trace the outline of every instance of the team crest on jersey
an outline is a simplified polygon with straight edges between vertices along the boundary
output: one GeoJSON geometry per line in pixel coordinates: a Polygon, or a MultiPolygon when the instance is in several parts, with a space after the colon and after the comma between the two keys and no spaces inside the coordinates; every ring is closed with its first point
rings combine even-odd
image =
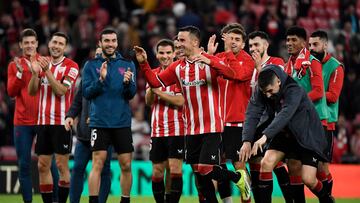
{"type": "Polygon", "coordinates": [[[69,77],[75,80],[77,77],[79,72],[78,69],[71,67],[69,72],[68,75],[69,77]]]}
{"type": "Polygon", "coordinates": [[[188,81],[182,80],[182,85],[185,86],[198,86],[205,85],[207,84],[205,80],[203,79],[199,80],[195,80],[187,82],[188,81]]]}
{"type": "Polygon", "coordinates": [[[118,72],[122,75],[124,75],[125,71],[125,68],[123,67],[118,67],[118,72]]]}
{"type": "Polygon", "coordinates": [[[49,83],[47,77],[42,77],[41,80],[41,84],[46,85],[50,84],[49,83]]]}
{"type": "Polygon", "coordinates": [[[58,69],[59,74],[60,73],[64,73],[66,68],[66,66],[59,66],[58,69]]]}

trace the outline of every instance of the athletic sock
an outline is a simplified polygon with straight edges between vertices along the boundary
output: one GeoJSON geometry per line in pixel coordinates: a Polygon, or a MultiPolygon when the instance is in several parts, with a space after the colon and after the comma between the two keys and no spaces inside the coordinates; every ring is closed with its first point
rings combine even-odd
{"type": "Polygon", "coordinates": [[[331,173],[330,172],[327,176],[328,186],[327,191],[328,189],[329,194],[332,195],[333,179],[331,173]]]}
{"type": "Polygon", "coordinates": [[[260,169],[261,165],[256,163],[250,163],[250,168],[251,182],[251,186],[254,199],[257,203],[261,202],[260,197],[261,193],[260,195],[258,187],[259,185],[259,179],[260,169]]]}
{"type": "Polygon", "coordinates": [[[171,180],[171,190],[170,201],[171,203],[175,203],[179,202],[182,192],[183,185],[182,174],[170,174],[171,180]]]}
{"type": "MultiPolygon", "coordinates": [[[[229,202],[228,199],[229,199],[228,197],[230,197],[230,200],[231,200],[231,193],[230,180],[220,180],[222,181],[218,181],[218,191],[220,196],[223,201],[223,203],[227,202],[225,201],[229,202]],[[227,200],[226,198],[228,198],[227,200]]],[[[225,163],[224,163],[220,165],[222,169],[227,169],[227,167],[225,163]]]]}
{"type": "Polygon", "coordinates": [[[170,203],[170,199],[171,195],[170,193],[165,193],[165,203],[170,203]]]}
{"type": "Polygon", "coordinates": [[[164,185],[164,177],[154,177],[153,175],[152,180],[152,189],[154,198],[157,203],[164,203],[165,186],[164,185]]]}
{"type": "Polygon", "coordinates": [[[259,185],[258,189],[260,196],[260,202],[271,202],[271,194],[272,196],[273,185],[272,172],[260,172],[259,177],[259,185]]]}
{"type": "Polygon", "coordinates": [[[99,203],[98,198],[98,196],[89,196],[89,203],[99,203]]]}
{"type": "Polygon", "coordinates": [[[59,203],[66,203],[69,193],[69,191],[70,183],[65,181],[61,181],[61,179],[58,184],[59,188],[58,186],[58,193],[59,197],[58,199],[59,203]]]}
{"type": "Polygon", "coordinates": [[[40,191],[43,202],[44,203],[52,203],[53,188],[53,184],[40,184],[40,191]]]}
{"type": "Polygon", "coordinates": [[[213,169],[209,175],[211,175],[211,178],[219,182],[222,181],[226,180],[230,180],[234,182],[235,183],[237,183],[241,177],[242,176],[238,173],[224,169],[220,166],[219,165],[215,165],[214,164],[213,169]]]}
{"type": "Polygon", "coordinates": [[[310,190],[314,193],[312,194],[315,194],[318,198],[320,203],[332,203],[333,201],[333,199],[326,189],[323,185],[321,181],[317,181],[317,185],[315,186],[316,187],[310,190]]]}
{"type": "Polygon", "coordinates": [[[120,203],[130,203],[130,197],[128,196],[121,196],[121,198],[120,203]]]}
{"type": "Polygon", "coordinates": [[[293,197],[295,203],[303,203],[307,202],[305,200],[304,188],[304,185],[302,181],[302,177],[300,176],[290,176],[290,189],[292,193],[292,197],[293,197]]]}
{"type": "Polygon", "coordinates": [[[215,192],[215,189],[210,175],[201,175],[197,172],[194,174],[197,175],[199,186],[199,188],[201,192],[204,196],[206,200],[207,203],[216,203],[218,202],[217,199],[215,192]]]}
{"type": "Polygon", "coordinates": [[[276,176],[284,198],[286,203],[292,203],[293,201],[293,200],[290,189],[290,180],[289,175],[285,167],[282,162],[279,162],[279,163],[275,169],[274,168],[274,172],[276,176]]]}

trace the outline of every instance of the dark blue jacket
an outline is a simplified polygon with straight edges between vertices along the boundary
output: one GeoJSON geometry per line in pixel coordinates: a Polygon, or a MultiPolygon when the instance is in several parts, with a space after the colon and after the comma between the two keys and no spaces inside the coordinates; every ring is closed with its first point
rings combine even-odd
{"type": "Polygon", "coordinates": [[[83,72],[82,83],[83,96],[90,101],[90,127],[107,128],[116,128],[131,127],[131,110],[128,102],[136,95],[136,72],[134,63],[125,59],[118,53],[116,53],[116,58],[111,58],[108,62],[106,79],[102,82],[99,80],[100,76],[100,68],[105,59],[100,56],[86,62],[83,72]],[[123,83],[124,74],[129,67],[133,74],[132,79],[128,85],[123,83]]]}

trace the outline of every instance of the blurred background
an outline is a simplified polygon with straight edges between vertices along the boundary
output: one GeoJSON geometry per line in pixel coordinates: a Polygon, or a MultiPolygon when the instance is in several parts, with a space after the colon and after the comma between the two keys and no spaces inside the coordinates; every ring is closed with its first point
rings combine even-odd
{"type": "MultiPolygon", "coordinates": [[[[152,66],[157,65],[154,53],[154,45],[162,38],[172,39],[177,33],[177,28],[188,25],[194,25],[200,28],[202,32],[202,45],[206,47],[208,37],[215,33],[219,34],[221,28],[229,22],[240,22],[245,28],[247,33],[257,30],[267,31],[271,39],[269,55],[282,57],[286,61],[288,56],[285,44],[285,32],[290,26],[295,25],[303,26],[308,31],[308,37],[315,29],[322,29],[327,31],[330,38],[329,52],[345,65],[345,75],[344,84],[340,100],[340,115],[334,147],[333,163],[360,163],[360,37],[359,26],[360,2],[355,0],[216,0],[102,0],[0,0],[0,160],[16,160],[16,154],[13,145],[13,122],[14,100],[6,94],[7,66],[14,56],[22,55],[18,45],[18,38],[21,30],[29,27],[35,29],[38,35],[39,45],[38,52],[42,55],[48,55],[47,43],[51,34],[58,31],[67,33],[71,39],[66,52],[67,56],[77,62],[81,68],[86,60],[93,57],[100,31],[104,28],[110,26],[116,29],[118,33],[119,45],[118,49],[127,58],[133,58],[132,46],[139,45],[146,49],[152,66]]],[[[144,105],[145,83],[141,73],[137,74],[138,92],[136,97],[132,100],[133,116],[133,131],[136,151],[134,155],[135,160],[147,160],[149,148],[149,108],[144,105]]]]}

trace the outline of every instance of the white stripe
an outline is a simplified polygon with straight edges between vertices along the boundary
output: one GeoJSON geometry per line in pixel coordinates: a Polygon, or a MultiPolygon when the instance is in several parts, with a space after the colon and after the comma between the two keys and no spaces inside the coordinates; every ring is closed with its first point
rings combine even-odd
{"type": "Polygon", "coordinates": [[[218,98],[219,110],[219,114],[222,120],[223,119],[225,120],[225,117],[224,119],[222,113],[221,99],[222,97],[220,90],[220,84],[218,83],[219,97],[218,98]]]}
{"type": "MultiPolygon", "coordinates": [[[[183,112],[181,116],[183,120],[184,126],[183,125],[184,129],[183,129],[184,131],[184,135],[188,134],[187,133],[187,124],[186,119],[187,119],[186,115],[185,111],[186,113],[186,104],[184,104],[184,106],[182,108],[183,112]]],[[[181,87],[180,86],[182,93],[184,93],[183,89],[183,85],[180,78],[180,72],[181,66],[180,64],[175,68],[175,72],[181,87]]],[[[185,99],[185,103],[187,102],[185,99]]]]}
{"type": "Polygon", "coordinates": [[[251,90],[251,96],[253,96],[255,91],[256,85],[256,81],[257,83],[256,79],[257,69],[254,69],[252,77],[250,84],[251,90]]]}
{"type": "MultiPolygon", "coordinates": [[[[175,132],[175,136],[180,135],[179,128],[180,130],[178,116],[178,111],[175,107],[174,112],[174,122],[175,132]]],[[[180,108],[182,108],[181,106],[180,108]]]]}
{"type": "Polygon", "coordinates": [[[227,94],[229,82],[229,80],[226,80],[225,89],[223,96],[224,94],[224,107],[223,118],[224,122],[226,120],[226,116],[227,112],[226,114],[227,104],[227,94]]]}
{"type": "MultiPolygon", "coordinates": [[[[155,107],[155,117],[156,121],[155,128],[156,126],[155,131],[155,137],[159,137],[159,128],[160,130],[159,125],[159,103],[157,103],[157,105],[155,107]]],[[[159,101],[159,98],[158,99],[159,101]]]]}
{"type": "Polygon", "coordinates": [[[208,96],[209,108],[210,118],[211,128],[210,132],[215,132],[216,130],[215,121],[216,123],[215,118],[214,101],[213,99],[214,99],[213,95],[212,86],[211,73],[210,68],[207,64],[205,67],[206,77],[208,88],[208,96]]]}
{"type": "MultiPolygon", "coordinates": [[[[197,85],[196,88],[196,95],[198,106],[198,110],[197,115],[198,113],[200,127],[199,134],[204,134],[204,121],[203,116],[204,118],[203,111],[202,101],[201,92],[201,86],[197,85]]],[[[199,71],[200,67],[199,68],[199,63],[195,63],[195,79],[196,81],[200,81],[200,75],[199,71]]]]}
{"type": "MultiPolygon", "coordinates": [[[[62,96],[61,97],[61,102],[60,106],[61,104],[60,108],[61,110],[60,115],[61,115],[60,119],[61,125],[65,125],[65,115],[66,107],[66,103],[65,98],[66,100],[66,94],[62,96]]],[[[68,99],[72,98],[71,97],[71,91],[68,92],[70,92],[69,95],[68,99]]]]}
{"type": "Polygon", "coordinates": [[[335,69],[335,75],[333,81],[333,83],[335,83],[337,79],[338,71],[339,70],[335,69]]]}
{"type": "MultiPolygon", "coordinates": [[[[164,133],[164,136],[167,137],[169,136],[169,132],[168,119],[168,110],[169,108],[167,103],[164,107],[163,116],[164,133]]],[[[166,93],[170,91],[170,86],[167,86],[165,92],[166,90],[166,93]]]]}
{"type": "MultiPolygon", "coordinates": [[[[41,113],[40,115],[41,110],[41,106],[42,102],[41,103],[42,99],[42,95],[43,97],[42,92],[43,91],[40,91],[40,94],[38,106],[39,111],[38,109],[38,115],[37,124],[40,125],[40,121],[41,117],[40,118],[41,113]]],[[[40,83],[40,87],[41,89],[41,85],[40,83]]]]}
{"type": "Polygon", "coordinates": [[[154,134],[156,127],[155,125],[154,127],[155,115],[155,107],[152,108],[151,123],[151,129],[152,127],[151,132],[151,137],[154,137],[155,136],[155,132],[154,134]]]}
{"type": "Polygon", "coordinates": [[[227,122],[226,124],[225,122],[225,126],[230,126],[243,127],[243,123],[231,123],[227,122]]]}
{"type": "Polygon", "coordinates": [[[45,125],[45,112],[47,104],[47,96],[48,88],[49,86],[45,84],[43,87],[44,91],[44,94],[42,100],[42,108],[41,123],[43,125],[45,125]]]}
{"type": "MultiPolygon", "coordinates": [[[[194,132],[195,125],[194,120],[194,114],[192,105],[191,100],[190,92],[190,88],[189,86],[185,86],[186,94],[189,110],[188,110],[190,114],[190,126],[191,124],[190,134],[192,135],[196,134],[194,132]]],[[[190,66],[189,68],[188,62],[185,68],[185,82],[189,82],[189,72],[190,66]]]]}
{"type": "MultiPolygon", "coordinates": [[[[56,102],[55,100],[56,96],[54,92],[55,91],[51,91],[51,95],[50,112],[50,125],[54,125],[55,123],[55,110],[56,102]]],[[[60,68],[61,63],[60,63],[56,66],[55,66],[53,75],[55,79],[57,78],[58,70],[59,66],[60,68]]]]}

